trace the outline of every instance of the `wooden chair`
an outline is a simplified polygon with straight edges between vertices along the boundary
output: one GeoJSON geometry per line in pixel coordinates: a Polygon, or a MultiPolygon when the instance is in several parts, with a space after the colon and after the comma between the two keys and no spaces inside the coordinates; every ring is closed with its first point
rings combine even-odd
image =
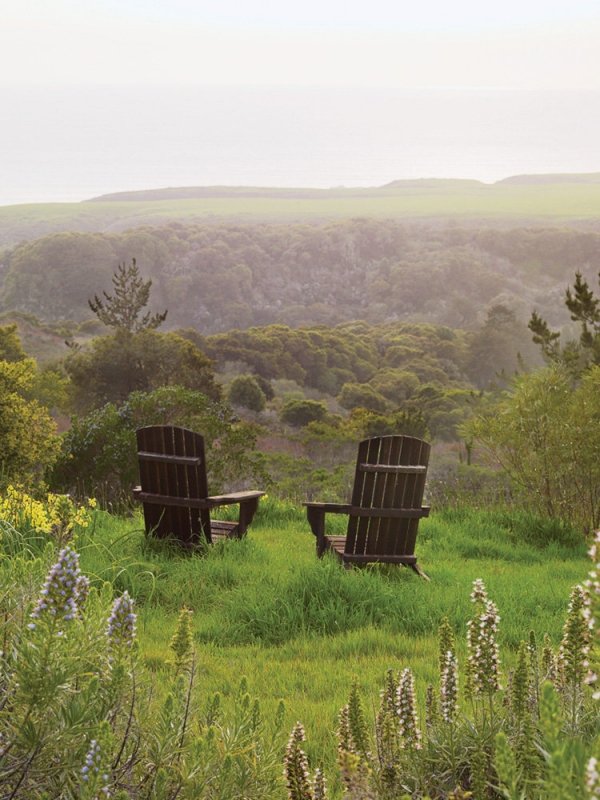
{"type": "Polygon", "coordinates": [[[185,546],[196,546],[205,542],[209,544],[222,539],[243,537],[257,509],[259,498],[265,494],[259,491],[247,491],[209,497],[208,491],[203,437],[199,434],[180,427],[170,426],[149,426],[136,431],[141,485],[133,490],[134,498],[143,502],[146,531],[158,537],[173,537],[185,546]],[[227,504],[240,504],[239,517],[237,522],[210,520],[210,510],[227,504]]]}
{"type": "Polygon", "coordinates": [[[428,579],[418,566],[414,553],[419,519],[428,516],[430,508],[422,506],[422,502],[431,445],[421,440],[410,436],[395,435],[371,438],[360,442],[351,504],[321,503],[305,503],[309,523],[316,540],[318,557],[328,550],[334,551],[346,567],[373,562],[407,565],[424,578],[428,579]],[[325,534],[325,513],[340,513],[350,515],[346,536],[334,536],[325,534]]]}

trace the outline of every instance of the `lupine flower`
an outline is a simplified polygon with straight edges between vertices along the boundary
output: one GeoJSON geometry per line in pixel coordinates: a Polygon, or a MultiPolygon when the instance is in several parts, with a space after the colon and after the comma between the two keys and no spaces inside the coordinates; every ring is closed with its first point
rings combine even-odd
{"type": "Polygon", "coordinates": [[[85,763],[81,770],[81,779],[87,785],[93,784],[96,798],[110,798],[111,794],[109,786],[110,782],[110,774],[103,772],[102,755],[100,743],[95,739],[90,742],[90,748],[86,756],[85,763]]]}
{"type": "Polygon", "coordinates": [[[484,600],[484,612],[467,623],[468,665],[467,669],[468,691],[473,694],[487,694],[492,693],[499,689],[499,650],[496,638],[500,618],[495,604],[489,600],[484,600]]]}
{"type": "Polygon", "coordinates": [[[479,602],[484,603],[488,600],[488,596],[483,580],[478,578],[474,580],[473,584],[473,588],[470,597],[472,602],[475,603],[479,602]]]}
{"type": "Polygon", "coordinates": [[[327,787],[324,774],[321,768],[317,768],[314,773],[313,786],[313,796],[314,800],[327,800],[327,787]]]}
{"type": "Polygon", "coordinates": [[[136,615],[133,611],[134,602],[126,590],[123,594],[114,601],[108,622],[106,633],[111,651],[120,651],[131,647],[134,641],[136,632],[136,615]]]}
{"type": "Polygon", "coordinates": [[[184,607],[180,612],[175,632],[169,646],[175,655],[175,665],[178,670],[186,667],[190,664],[193,654],[193,640],[191,624],[192,611],[184,607]]]}
{"type": "Polygon", "coordinates": [[[600,776],[598,760],[594,757],[591,757],[586,766],[586,786],[589,799],[590,798],[600,798],[600,776]]]}
{"type": "Polygon", "coordinates": [[[410,668],[406,668],[401,674],[397,692],[398,702],[398,713],[400,724],[400,733],[402,740],[403,746],[412,749],[421,749],[421,734],[418,723],[413,674],[410,668]]]}
{"type": "Polygon", "coordinates": [[[442,673],[440,686],[441,704],[441,714],[445,722],[450,723],[453,721],[456,714],[458,697],[458,662],[453,652],[449,650],[446,655],[446,661],[442,673]]]}
{"type": "Polygon", "coordinates": [[[349,708],[346,704],[340,711],[338,721],[337,737],[338,741],[338,754],[342,751],[355,752],[355,747],[352,738],[349,717],[349,708]]]}
{"type": "Polygon", "coordinates": [[[584,609],[589,608],[589,596],[582,586],[576,585],[571,592],[567,618],[563,628],[563,636],[559,651],[559,659],[564,677],[570,686],[577,686],[582,682],[586,672],[586,667],[590,641],[590,630],[584,615],[584,609]]]}
{"type": "Polygon", "coordinates": [[[350,693],[348,705],[348,719],[350,732],[355,751],[369,760],[369,749],[367,725],[365,719],[360,696],[356,682],[354,680],[350,693]]]}
{"type": "Polygon", "coordinates": [[[305,732],[301,723],[297,722],[292,731],[286,749],[284,759],[284,775],[287,787],[289,800],[313,800],[307,758],[300,744],[305,741],[305,732]]]}
{"type": "Polygon", "coordinates": [[[343,751],[339,756],[339,762],[341,778],[345,788],[344,796],[345,800],[375,800],[376,796],[373,792],[370,786],[370,770],[367,763],[356,754],[348,751],[343,751]]]}
{"type": "MultiPolygon", "coordinates": [[[[78,604],[81,592],[83,593],[81,599],[85,600],[89,584],[80,573],[78,553],[66,546],[59,553],[58,561],[50,568],[42,589],[37,603],[31,615],[32,620],[38,620],[44,617],[52,617],[66,621],[74,619],[78,613],[78,604]]],[[[27,626],[32,630],[37,626],[34,621],[27,626]]]]}

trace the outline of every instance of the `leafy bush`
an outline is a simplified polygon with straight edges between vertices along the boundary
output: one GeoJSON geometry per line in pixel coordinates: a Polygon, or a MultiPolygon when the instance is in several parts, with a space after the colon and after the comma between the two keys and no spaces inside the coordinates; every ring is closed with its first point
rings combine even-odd
{"type": "MultiPolygon", "coordinates": [[[[476,798],[480,800],[533,798],[537,800],[577,800],[597,797],[600,786],[597,765],[600,725],[598,710],[599,693],[589,688],[599,681],[595,669],[598,662],[600,594],[599,567],[597,563],[586,588],[577,585],[572,592],[560,647],[556,653],[547,639],[540,648],[532,634],[520,645],[514,670],[505,685],[497,640],[500,617],[481,580],[473,582],[473,617],[467,624],[467,660],[459,672],[454,633],[446,618],[439,627],[439,685],[427,687],[424,727],[420,722],[414,679],[410,668],[387,672],[372,735],[356,682],[351,688],[347,705],[340,711],[337,733],[339,776],[345,799],[378,800],[409,800],[413,798],[476,798]]],[[[304,731],[299,722],[292,732],[284,758],[289,800],[326,800],[326,780],[319,768],[311,777],[307,758],[303,751],[304,731]]],[[[596,547],[591,554],[597,562],[596,547]]]]}
{"type": "Polygon", "coordinates": [[[516,380],[512,391],[505,394],[499,403],[484,410],[464,427],[468,435],[474,437],[507,474],[517,495],[533,510],[551,518],[558,518],[578,527],[587,533],[600,526],[600,495],[597,490],[600,480],[600,425],[600,367],[591,367],[578,385],[574,386],[566,369],[559,365],[538,372],[521,376],[516,380]]]}
{"type": "Polygon", "coordinates": [[[262,411],[265,407],[266,401],[265,395],[261,387],[255,378],[251,375],[240,375],[234,379],[229,387],[228,394],[228,399],[231,404],[240,406],[258,412],[262,411]]]}
{"type": "Polygon", "coordinates": [[[170,424],[184,426],[200,432],[204,437],[207,450],[207,465],[211,491],[219,491],[227,485],[236,485],[257,480],[263,484],[268,482],[261,456],[255,450],[256,433],[253,427],[246,423],[233,421],[230,410],[226,405],[212,401],[202,393],[176,386],[161,387],[153,392],[133,392],[125,403],[118,407],[110,403],[84,417],[74,418],[70,429],[63,435],[61,455],[54,471],[52,480],[55,486],[82,494],[95,496],[105,502],[119,500],[129,496],[129,491],[138,479],[137,452],[135,438],[135,429],[149,425],[170,424]]]}
{"type": "Polygon", "coordinates": [[[281,421],[287,424],[298,427],[303,427],[312,422],[319,422],[323,420],[327,413],[327,408],[322,402],[306,399],[301,400],[290,400],[285,403],[280,413],[281,421]]]}
{"type": "Polygon", "coordinates": [[[0,660],[0,686],[3,700],[0,710],[0,783],[3,795],[18,800],[114,798],[168,800],[178,795],[199,800],[233,797],[274,800],[281,795],[278,740],[284,708],[280,707],[274,725],[266,726],[257,701],[252,701],[242,680],[231,712],[224,709],[218,694],[200,701],[195,691],[197,668],[188,610],[182,610],[171,644],[171,667],[157,678],[144,672],[137,660],[135,604],[126,592],[112,601],[112,586],[91,590],[75,551],[64,547],[49,570],[41,591],[36,585],[54,552],[50,544],[42,557],[31,560],[24,557],[0,558],[0,609],[4,621],[2,654],[0,660]]]}

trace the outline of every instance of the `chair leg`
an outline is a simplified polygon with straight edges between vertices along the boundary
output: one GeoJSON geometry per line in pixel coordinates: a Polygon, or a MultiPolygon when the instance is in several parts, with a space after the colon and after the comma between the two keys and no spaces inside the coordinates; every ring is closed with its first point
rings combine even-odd
{"type": "Polygon", "coordinates": [[[429,576],[426,575],[421,569],[418,565],[417,563],[410,565],[411,569],[417,573],[420,577],[429,582],[430,580],[429,576]]]}

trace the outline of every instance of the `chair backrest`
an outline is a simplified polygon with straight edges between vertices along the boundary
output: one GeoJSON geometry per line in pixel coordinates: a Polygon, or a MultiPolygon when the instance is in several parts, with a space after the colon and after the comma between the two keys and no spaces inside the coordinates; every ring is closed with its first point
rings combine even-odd
{"type": "Polygon", "coordinates": [[[370,438],[361,442],[359,446],[351,506],[368,513],[362,516],[350,513],[345,548],[346,553],[356,555],[378,555],[401,556],[414,554],[419,518],[387,516],[385,510],[421,509],[431,445],[421,440],[410,436],[394,435],[370,438]],[[374,515],[368,514],[371,509],[374,515]]]}
{"type": "Polygon", "coordinates": [[[190,430],[174,426],[150,426],[136,430],[142,497],[146,530],[160,537],[173,536],[185,544],[198,543],[203,535],[207,542],[211,542],[209,510],[190,507],[184,503],[186,499],[205,499],[208,494],[203,436],[190,430]]]}

